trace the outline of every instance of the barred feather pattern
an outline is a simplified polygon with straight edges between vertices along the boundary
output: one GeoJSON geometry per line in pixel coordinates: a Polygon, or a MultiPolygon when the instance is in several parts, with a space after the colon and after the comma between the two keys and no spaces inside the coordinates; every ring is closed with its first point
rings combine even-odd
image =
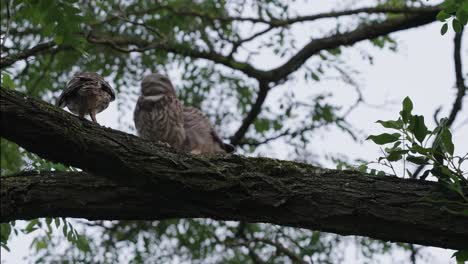
{"type": "Polygon", "coordinates": [[[134,121],[137,132],[139,136],[148,140],[166,142],[176,149],[190,152],[193,154],[202,154],[209,155],[220,154],[234,151],[233,146],[223,143],[215,131],[209,120],[204,116],[200,110],[192,107],[184,107],[176,97],[175,89],[167,76],[160,74],[154,73],[144,77],[141,84],[141,94],[137,102],[134,112],[134,121]]]}
{"type": "Polygon", "coordinates": [[[185,146],[191,153],[196,154],[214,155],[228,153],[234,151],[234,147],[231,145],[223,143],[208,118],[206,118],[200,110],[192,107],[184,107],[184,127],[186,135],[185,146]]]}
{"type": "Polygon", "coordinates": [[[184,150],[185,132],[183,126],[183,120],[182,107],[176,96],[175,91],[168,77],[161,74],[154,73],[144,77],[141,84],[141,94],[137,101],[134,112],[134,121],[137,132],[140,137],[153,141],[158,141],[168,143],[174,148],[180,150],[184,150]]]}
{"type": "Polygon", "coordinates": [[[115,99],[115,94],[111,86],[105,81],[103,77],[96,73],[92,72],[82,72],[74,75],[70,81],[68,82],[66,87],[62,92],[57,102],[57,106],[62,107],[68,107],[70,111],[76,114],[81,115],[92,113],[97,113],[101,112],[109,106],[109,103],[115,99]]]}

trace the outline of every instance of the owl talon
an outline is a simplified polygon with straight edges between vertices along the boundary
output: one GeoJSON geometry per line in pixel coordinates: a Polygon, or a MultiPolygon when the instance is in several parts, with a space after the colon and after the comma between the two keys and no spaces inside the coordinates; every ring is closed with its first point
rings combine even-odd
{"type": "Polygon", "coordinates": [[[202,154],[201,150],[196,149],[189,152],[193,155],[198,155],[202,154]]]}
{"type": "Polygon", "coordinates": [[[90,111],[89,114],[93,122],[97,123],[98,124],[96,117],[96,115],[95,111],[90,111]]]}
{"type": "Polygon", "coordinates": [[[161,141],[157,141],[157,144],[168,148],[172,148],[172,147],[169,143],[161,141]]]}

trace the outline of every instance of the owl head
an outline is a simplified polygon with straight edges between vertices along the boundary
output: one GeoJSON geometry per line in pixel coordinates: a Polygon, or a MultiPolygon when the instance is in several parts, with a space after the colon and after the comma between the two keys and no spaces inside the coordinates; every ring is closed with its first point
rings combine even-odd
{"type": "Polygon", "coordinates": [[[142,93],[144,96],[167,95],[175,95],[175,90],[171,82],[167,76],[162,74],[157,73],[153,73],[144,77],[141,84],[141,89],[142,93]]]}

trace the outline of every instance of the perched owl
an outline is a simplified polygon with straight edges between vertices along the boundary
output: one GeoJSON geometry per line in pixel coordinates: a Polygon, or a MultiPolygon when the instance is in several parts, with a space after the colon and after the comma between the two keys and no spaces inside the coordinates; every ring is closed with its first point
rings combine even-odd
{"type": "Polygon", "coordinates": [[[235,149],[233,146],[222,142],[209,121],[200,110],[190,107],[183,107],[176,97],[175,91],[171,82],[167,76],[154,73],[144,77],[141,86],[141,94],[137,102],[134,112],[134,122],[139,136],[148,140],[166,142],[176,149],[190,152],[194,154],[201,154],[210,155],[231,152],[235,149]]]}
{"type": "Polygon", "coordinates": [[[69,110],[83,118],[87,114],[89,114],[92,120],[97,123],[96,114],[107,108],[110,102],[115,100],[115,93],[109,83],[105,81],[103,77],[96,73],[92,72],[82,72],[74,75],[67,85],[58,99],[57,106],[62,108],[67,106],[69,110]]]}
{"type": "Polygon", "coordinates": [[[224,143],[222,141],[214,129],[214,128],[208,119],[203,115],[201,111],[195,108],[191,107],[184,107],[184,127],[186,135],[185,145],[187,149],[193,154],[203,154],[210,155],[217,154],[230,153],[234,151],[234,147],[232,145],[224,143]]]}
{"type": "Polygon", "coordinates": [[[134,112],[134,122],[139,136],[148,140],[164,142],[169,144],[174,148],[180,150],[184,150],[185,133],[183,123],[183,110],[182,106],[176,97],[175,91],[169,78],[161,74],[151,74],[143,78],[141,85],[141,94],[138,99],[134,112]]]}

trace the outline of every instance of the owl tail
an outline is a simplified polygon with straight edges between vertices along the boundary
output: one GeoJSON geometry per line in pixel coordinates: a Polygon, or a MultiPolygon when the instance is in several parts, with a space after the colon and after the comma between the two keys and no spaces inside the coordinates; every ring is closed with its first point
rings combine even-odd
{"type": "Polygon", "coordinates": [[[226,143],[222,143],[222,147],[227,153],[231,153],[235,151],[235,147],[233,145],[226,143]]]}

